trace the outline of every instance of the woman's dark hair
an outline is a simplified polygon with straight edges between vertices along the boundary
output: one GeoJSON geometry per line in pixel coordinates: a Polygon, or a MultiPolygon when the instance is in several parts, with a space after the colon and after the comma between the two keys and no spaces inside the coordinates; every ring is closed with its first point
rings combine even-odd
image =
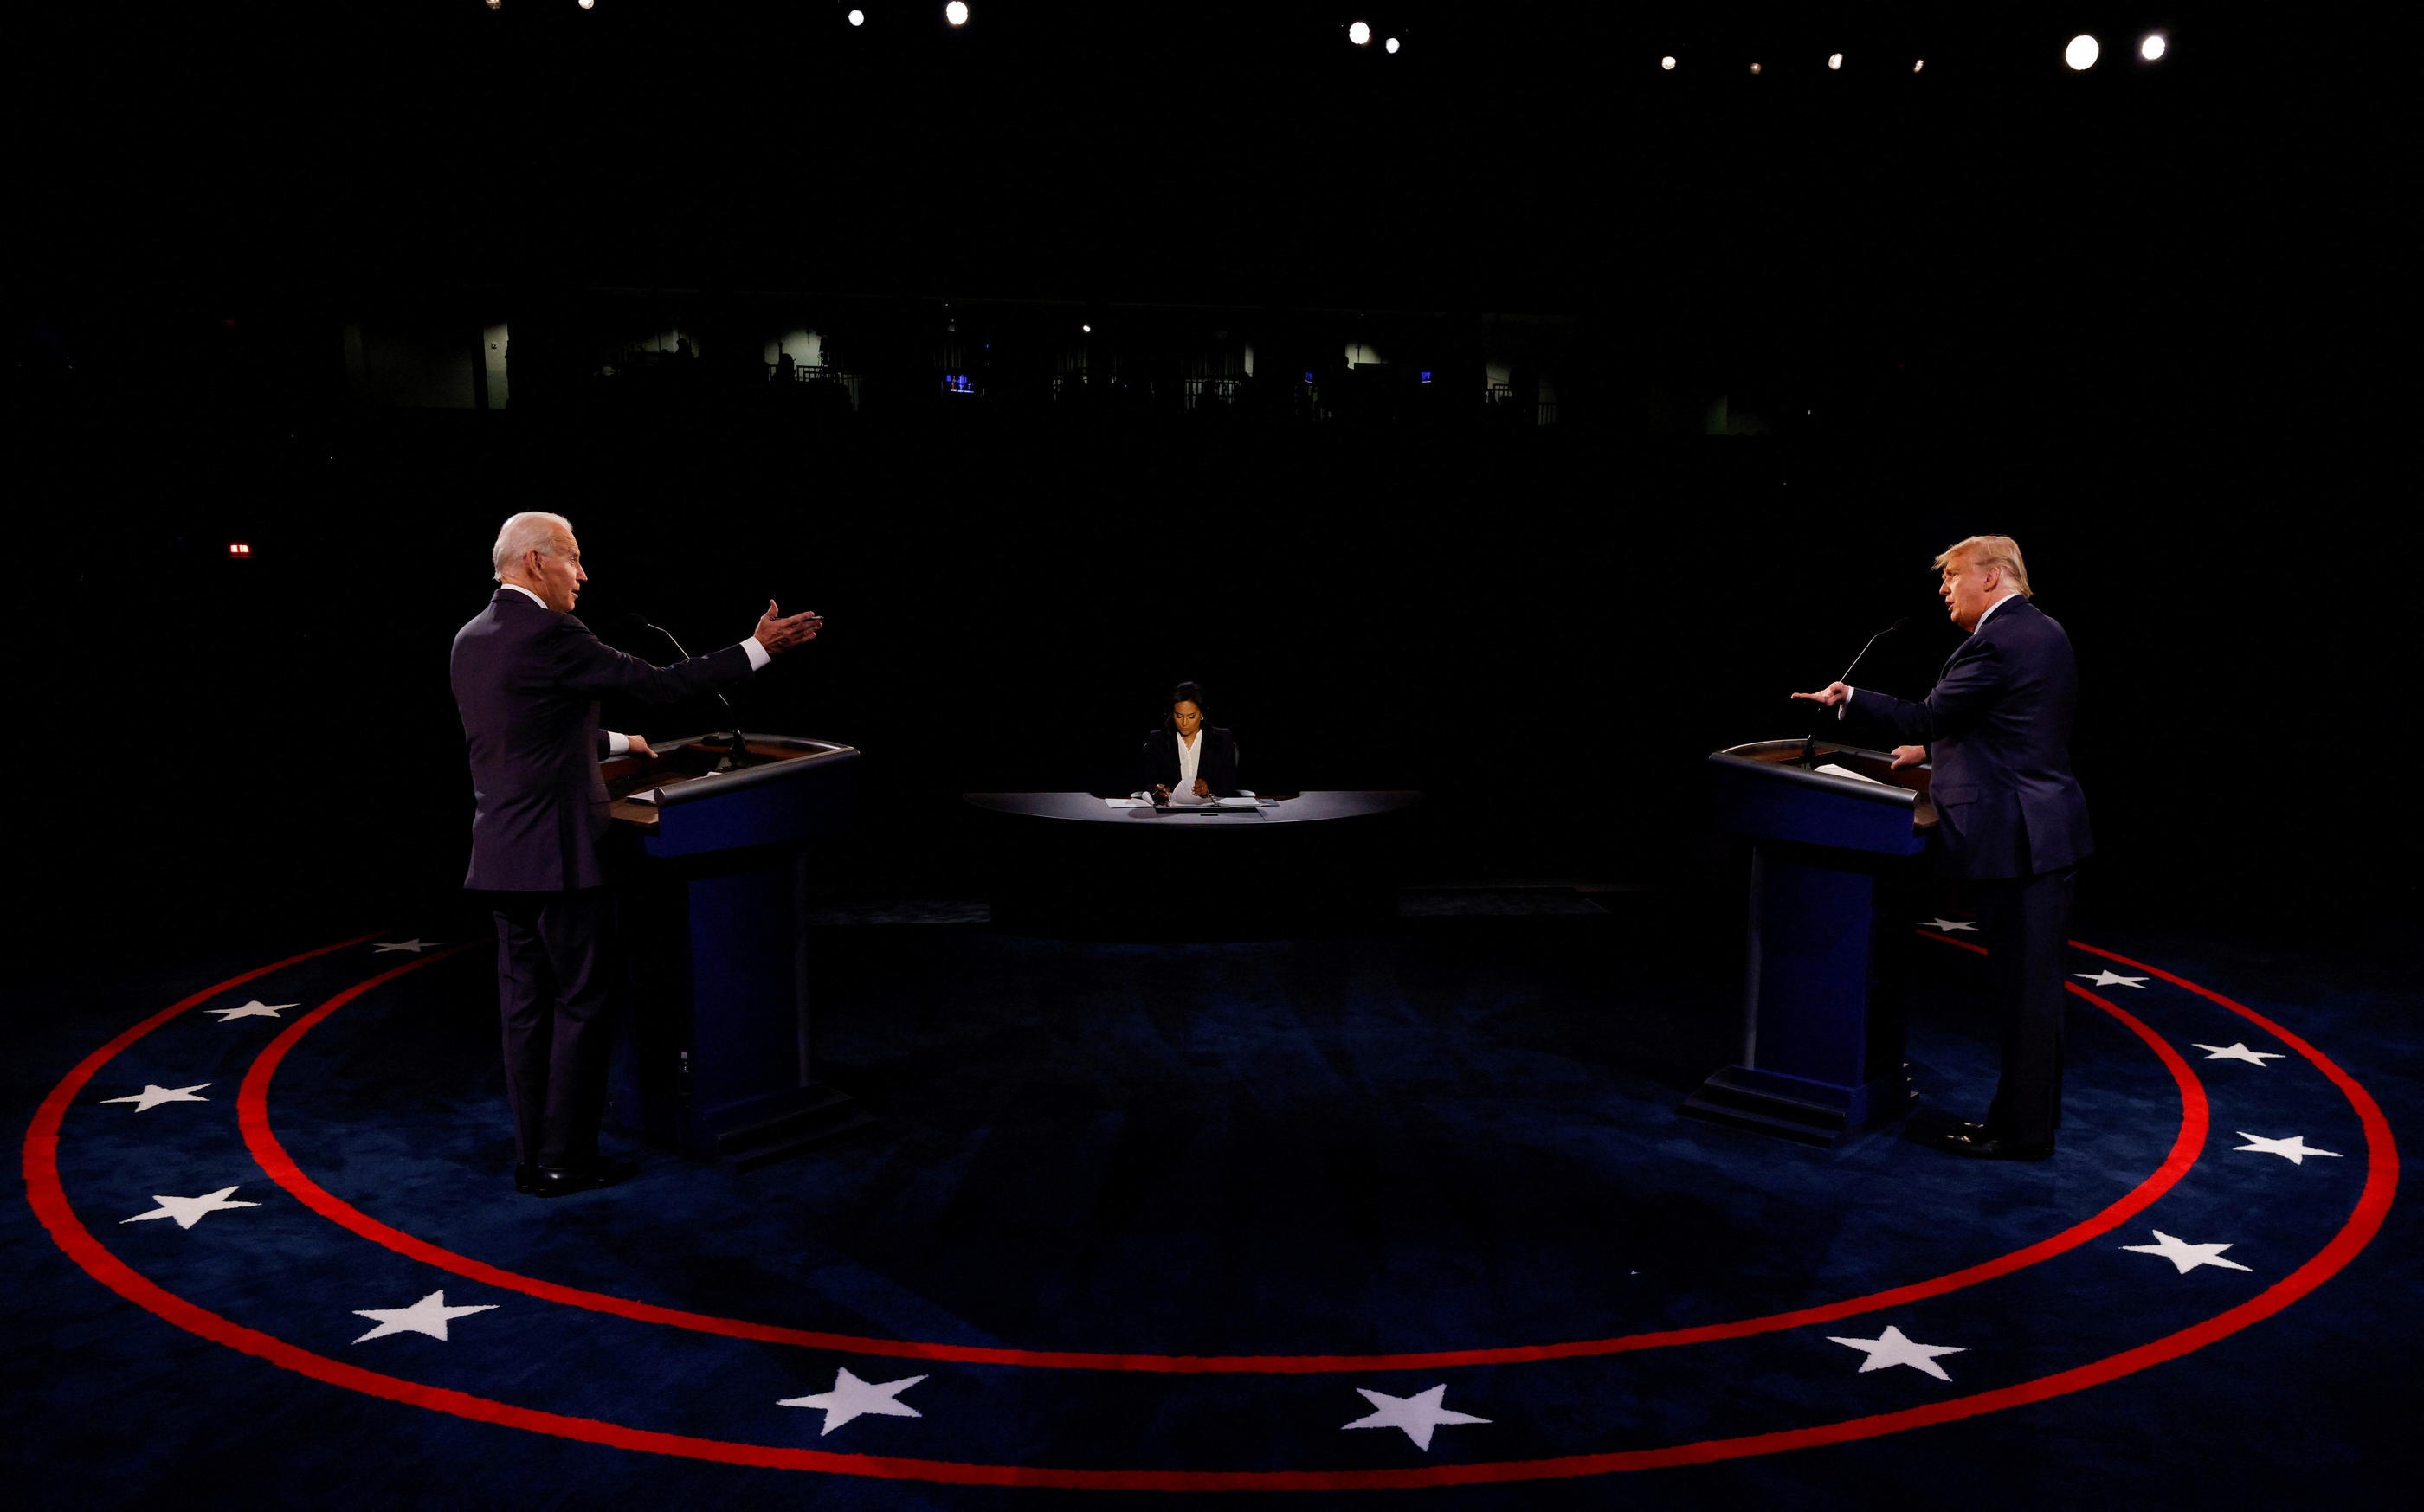
{"type": "MultiPolygon", "coordinates": [[[[1178,683],[1172,692],[1165,709],[1164,727],[1174,732],[1175,726],[1172,713],[1177,703],[1183,701],[1195,703],[1201,712],[1204,708],[1204,700],[1199,685],[1191,680],[1178,683]]],[[[1204,722],[1207,726],[1209,722],[1207,713],[1204,722]]]]}

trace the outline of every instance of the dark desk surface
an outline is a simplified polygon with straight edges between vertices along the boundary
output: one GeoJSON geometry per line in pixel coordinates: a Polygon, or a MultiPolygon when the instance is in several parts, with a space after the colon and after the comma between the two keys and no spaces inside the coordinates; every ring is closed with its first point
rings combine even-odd
{"type": "Polygon", "coordinates": [[[1254,812],[1209,814],[1180,809],[1166,814],[1150,808],[1112,809],[1103,798],[1081,792],[965,793],[965,802],[980,809],[1023,817],[1077,822],[1118,823],[1167,830],[1257,829],[1279,823],[1299,823],[1363,818],[1410,809],[1422,802],[1421,792],[1402,790],[1331,790],[1304,792],[1266,805],[1254,812]]]}

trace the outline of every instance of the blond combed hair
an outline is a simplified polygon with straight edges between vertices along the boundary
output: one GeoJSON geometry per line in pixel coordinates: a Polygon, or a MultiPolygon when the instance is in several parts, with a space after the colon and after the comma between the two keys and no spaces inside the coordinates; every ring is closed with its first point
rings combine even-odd
{"type": "Polygon", "coordinates": [[[1972,535],[1947,548],[1935,558],[1933,565],[1940,572],[1957,560],[1969,565],[2000,567],[2004,581],[2025,599],[2033,597],[2020,547],[2015,539],[2001,535],[1972,535]]]}

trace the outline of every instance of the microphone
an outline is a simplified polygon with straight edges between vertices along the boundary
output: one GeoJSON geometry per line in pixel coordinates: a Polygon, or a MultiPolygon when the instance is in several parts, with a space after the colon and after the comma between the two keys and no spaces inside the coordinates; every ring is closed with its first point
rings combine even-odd
{"type": "MultiPolygon", "coordinates": [[[[739,770],[746,765],[745,747],[737,714],[728,699],[720,692],[713,694],[733,721],[728,750],[710,771],[719,772],[739,770]]],[[[672,632],[638,615],[630,616],[632,623],[660,635],[685,660],[690,660],[690,655],[672,632]]]]}
{"type": "MultiPolygon", "coordinates": [[[[1913,622],[1909,616],[1903,616],[1871,637],[1837,681],[1848,682],[1853,672],[1878,641],[1890,638],[1907,628],[1913,622]]],[[[1805,769],[1814,769],[1818,762],[1814,727],[1805,738],[1804,747],[1797,764],[1805,769]]]]}
{"type": "Polygon", "coordinates": [[[1847,682],[1852,673],[1878,641],[1889,638],[1908,628],[1913,620],[1908,616],[1903,616],[1888,627],[1873,635],[1841,677],[1835,680],[1847,682]]]}

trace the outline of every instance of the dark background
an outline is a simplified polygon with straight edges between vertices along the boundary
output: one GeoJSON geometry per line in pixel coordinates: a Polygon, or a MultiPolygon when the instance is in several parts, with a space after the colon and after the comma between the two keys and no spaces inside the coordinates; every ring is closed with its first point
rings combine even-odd
{"type": "MultiPolygon", "coordinates": [[[[1723,883],[1722,852],[1701,835],[1697,762],[1711,748],[1804,729],[1785,692],[1823,685],[1882,624],[1919,619],[1859,679],[1916,696],[1956,639],[1934,606],[1931,555],[1972,532],[2014,533],[2083,666],[2077,757],[2103,849],[2083,910],[2313,923],[2408,908],[2415,883],[2389,856],[2410,806],[2378,761],[2407,716],[2415,487],[2394,324],[2388,106],[2363,44],[2330,26],[2178,29],[2161,66],[2132,56],[2160,7],[2003,8],[1951,20],[1921,7],[1399,7],[1366,17],[1407,50],[1349,49],[1333,16],[1282,3],[1173,8],[983,1],[957,35],[922,6],[874,4],[855,32],[827,5],[455,4],[38,19],[19,239],[35,267],[11,296],[22,654],[11,809],[43,939],[85,947],[401,915],[448,893],[466,852],[469,791],[443,670],[450,633],[486,598],[488,541],[512,509],[559,509],[582,530],[593,625],[643,613],[702,650],[745,634],[769,595],[827,614],[827,635],[752,688],[747,723],[847,740],[867,751],[867,823],[826,872],[837,892],[949,894],[973,885],[957,792],[1113,785],[1172,679],[1198,677],[1263,788],[1416,785],[1432,793],[1421,875],[1723,883]],[[1575,323],[1555,427],[1118,423],[933,405],[807,428],[736,405],[605,411],[540,384],[547,317],[598,284],[939,298],[1541,313],[1575,323]],[[514,406],[497,413],[359,408],[345,395],[337,328],[363,301],[494,308],[518,324],[514,406]],[[1692,434],[1718,393],[1769,418],[1762,438],[1692,434]],[[2091,73],[2060,65],[2073,30],[2105,40],[2091,73]]],[[[712,724],[706,709],[617,720],[661,735],[712,724]]]]}

